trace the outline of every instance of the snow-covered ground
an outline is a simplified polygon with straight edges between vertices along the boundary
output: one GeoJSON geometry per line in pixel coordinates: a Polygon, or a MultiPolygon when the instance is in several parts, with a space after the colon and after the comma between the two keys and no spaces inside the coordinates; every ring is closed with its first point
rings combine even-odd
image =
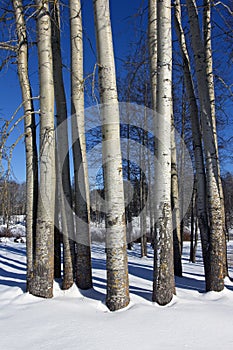
{"type": "MultiPolygon", "coordinates": [[[[93,256],[93,269],[94,289],[90,291],[80,291],[74,286],[67,292],[60,290],[58,282],[55,283],[54,298],[49,300],[41,299],[25,293],[25,244],[15,243],[9,240],[4,240],[0,245],[0,350],[33,349],[56,349],[103,350],[134,349],[147,350],[158,349],[162,350],[169,349],[181,350],[186,349],[220,349],[229,350],[233,348],[233,283],[226,279],[226,288],[220,293],[204,293],[203,266],[200,255],[200,245],[197,254],[197,264],[191,264],[188,257],[189,245],[185,241],[183,260],[184,278],[176,278],[177,294],[169,306],[161,307],[151,302],[152,276],[152,252],[149,248],[149,257],[141,259],[139,255],[139,246],[129,253],[129,264],[131,303],[126,309],[113,313],[108,311],[104,303],[106,282],[104,250],[102,246],[94,245],[92,250],[93,256]]],[[[233,241],[228,245],[233,251],[233,241]]],[[[233,274],[232,267],[229,272],[233,274]]]]}

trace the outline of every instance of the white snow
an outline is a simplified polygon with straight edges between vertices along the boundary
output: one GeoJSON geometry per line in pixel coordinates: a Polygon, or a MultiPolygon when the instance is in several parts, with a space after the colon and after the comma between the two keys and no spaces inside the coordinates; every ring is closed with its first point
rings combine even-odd
{"type": "MultiPolygon", "coordinates": [[[[186,349],[219,349],[230,350],[233,346],[233,284],[227,277],[226,288],[220,293],[204,293],[204,285],[203,268],[199,244],[196,264],[188,263],[189,244],[185,241],[184,246],[183,263],[184,277],[176,279],[177,294],[169,305],[165,307],[161,307],[151,302],[153,256],[150,248],[148,258],[140,258],[140,247],[135,245],[135,250],[129,252],[129,263],[131,302],[126,309],[113,313],[108,311],[104,303],[106,283],[105,262],[104,248],[100,245],[93,245],[93,270],[94,288],[89,291],[79,291],[74,285],[69,291],[61,291],[58,281],[54,283],[54,297],[49,300],[41,299],[25,293],[26,249],[25,244],[15,243],[6,239],[0,246],[0,350],[32,349],[61,350],[65,349],[94,350],[136,349],[145,350],[158,349],[162,350],[169,349],[181,350],[186,349]]],[[[233,249],[233,241],[228,245],[233,249]]],[[[229,273],[233,273],[231,266],[229,273]]]]}

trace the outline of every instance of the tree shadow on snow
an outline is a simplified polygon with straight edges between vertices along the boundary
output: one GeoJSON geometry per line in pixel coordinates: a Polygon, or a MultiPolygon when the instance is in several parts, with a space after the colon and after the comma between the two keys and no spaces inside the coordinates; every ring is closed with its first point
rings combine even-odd
{"type": "Polygon", "coordinates": [[[233,291],[233,286],[227,285],[224,286],[229,290],[233,291]]]}
{"type": "Polygon", "coordinates": [[[3,251],[10,252],[12,255],[12,253],[19,256],[19,255],[22,256],[26,256],[26,246],[21,248],[17,248],[10,246],[9,246],[6,244],[1,247],[2,252],[3,251]]]}
{"type": "Polygon", "coordinates": [[[12,257],[12,254],[16,256],[24,256],[26,255],[25,248],[16,248],[11,246],[5,245],[0,248],[3,252],[3,254],[0,254],[0,261],[1,265],[0,270],[0,285],[2,285],[12,287],[19,287],[24,293],[26,290],[26,263],[12,257]],[[11,257],[8,257],[8,253],[10,253],[11,257]]]}
{"type": "MultiPolygon", "coordinates": [[[[24,293],[26,290],[26,263],[16,259],[14,259],[14,255],[8,258],[7,252],[20,256],[25,256],[26,254],[24,246],[22,249],[6,245],[3,249],[7,253],[0,256],[1,265],[0,270],[0,284],[7,286],[15,286],[21,288],[24,293]]],[[[130,275],[143,280],[145,285],[141,287],[137,285],[137,280],[132,280],[130,283],[130,293],[134,294],[145,299],[146,300],[151,301],[153,276],[153,267],[144,260],[142,264],[139,262],[129,261],[128,266],[130,275]]],[[[103,248],[95,248],[95,253],[99,254],[100,258],[92,258],[92,265],[94,269],[93,278],[93,288],[89,290],[80,290],[81,294],[86,297],[95,300],[104,301],[106,293],[106,277],[98,277],[98,270],[102,272],[106,270],[106,257],[103,248]]],[[[205,281],[199,279],[203,275],[196,273],[190,273],[190,276],[180,277],[175,277],[176,287],[186,290],[195,290],[201,293],[205,292],[205,281]]],[[[233,286],[226,286],[228,289],[233,290],[233,286]]]]}
{"type": "MultiPolygon", "coordinates": [[[[6,269],[0,267],[0,285],[2,285],[12,287],[19,287],[24,292],[26,292],[26,277],[25,273],[23,273],[11,272],[6,269]],[[3,278],[8,278],[6,279],[3,278]]],[[[16,269],[18,268],[16,267],[15,267],[16,269]]],[[[4,266],[4,263],[3,264],[4,266]]]]}
{"type": "MultiPolygon", "coordinates": [[[[83,296],[93,300],[104,302],[105,298],[105,293],[99,292],[101,291],[96,290],[97,287],[102,288],[103,288],[103,285],[104,284],[95,282],[95,278],[96,279],[94,276],[93,281],[93,288],[87,290],[83,290],[79,289],[80,292],[83,296]]],[[[104,280],[103,281],[104,283],[104,280]]],[[[106,281],[105,282],[106,284],[106,281]]]]}
{"type": "MultiPolygon", "coordinates": [[[[195,290],[201,293],[205,292],[205,282],[206,281],[195,278],[195,276],[200,277],[203,275],[199,274],[192,273],[189,277],[175,277],[175,283],[177,288],[179,288],[187,290],[195,290]]],[[[149,281],[152,286],[153,278],[153,269],[151,266],[142,264],[134,263],[129,262],[129,273],[134,276],[145,280],[149,281]]],[[[148,300],[151,300],[151,295],[150,295],[152,291],[143,288],[139,288],[131,286],[131,291],[132,293],[140,296],[143,297],[148,300]]]]}
{"type": "MultiPolygon", "coordinates": [[[[145,299],[146,300],[151,301],[152,295],[153,271],[153,267],[150,265],[145,263],[141,264],[137,262],[128,262],[129,275],[145,280],[144,283],[148,282],[151,287],[148,288],[144,287],[137,287],[137,280],[130,284],[130,293],[134,294],[145,299]]],[[[179,277],[175,277],[176,287],[186,290],[190,290],[197,291],[200,293],[205,293],[205,281],[200,279],[203,275],[198,273],[193,273],[189,276],[179,277]]],[[[98,276],[93,276],[93,284],[95,293],[91,290],[89,294],[86,290],[84,295],[93,299],[98,300],[102,300],[105,298],[106,288],[106,278],[96,277],[98,276]],[[96,287],[99,290],[103,290],[103,293],[95,290],[96,287]]],[[[106,262],[105,258],[93,258],[92,260],[93,268],[102,271],[106,269],[106,262]]]]}
{"type": "Polygon", "coordinates": [[[92,259],[92,265],[94,269],[101,270],[106,270],[106,261],[105,259],[93,258],[92,259]]]}
{"type": "Polygon", "coordinates": [[[17,261],[17,260],[10,258],[7,257],[0,254],[0,259],[1,263],[2,263],[7,266],[11,268],[13,268],[19,270],[26,271],[26,263],[17,261]]]}
{"type": "Polygon", "coordinates": [[[195,278],[189,277],[175,277],[175,283],[177,288],[181,288],[181,289],[198,291],[200,293],[204,293],[205,291],[205,281],[203,280],[199,280],[195,278]]]}

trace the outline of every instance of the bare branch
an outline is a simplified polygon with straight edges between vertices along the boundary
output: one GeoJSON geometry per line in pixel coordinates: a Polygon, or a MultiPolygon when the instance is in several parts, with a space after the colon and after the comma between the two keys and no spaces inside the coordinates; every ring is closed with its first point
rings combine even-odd
{"type": "Polygon", "coordinates": [[[0,72],[4,67],[4,66],[8,64],[8,62],[12,59],[17,57],[15,55],[11,55],[9,56],[1,62],[0,67],[0,72]]]}
{"type": "Polygon", "coordinates": [[[233,97],[232,86],[232,85],[233,84],[229,85],[225,82],[223,78],[217,75],[214,76],[223,84],[223,85],[229,92],[231,97],[233,97]]]}
{"type": "Polygon", "coordinates": [[[220,5],[224,7],[226,10],[227,8],[227,10],[231,16],[232,14],[233,16],[233,12],[228,5],[227,5],[221,1],[217,1],[219,2],[214,3],[214,6],[216,6],[220,5]]]}
{"type": "Polygon", "coordinates": [[[0,49],[11,51],[15,52],[17,51],[17,47],[3,42],[1,42],[0,45],[0,49]]]}

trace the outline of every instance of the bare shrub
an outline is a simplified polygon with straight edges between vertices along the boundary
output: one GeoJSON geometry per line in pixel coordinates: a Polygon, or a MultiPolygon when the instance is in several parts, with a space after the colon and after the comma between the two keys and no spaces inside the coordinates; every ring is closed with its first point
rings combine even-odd
{"type": "Polygon", "coordinates": [[[3,227],[2,229],[1,227],[0,234],[0,238],[5,238],[3,237],[8,238],[12,238],[13,236],[13,234],[9,228],[5,227],[3,227]]]}

